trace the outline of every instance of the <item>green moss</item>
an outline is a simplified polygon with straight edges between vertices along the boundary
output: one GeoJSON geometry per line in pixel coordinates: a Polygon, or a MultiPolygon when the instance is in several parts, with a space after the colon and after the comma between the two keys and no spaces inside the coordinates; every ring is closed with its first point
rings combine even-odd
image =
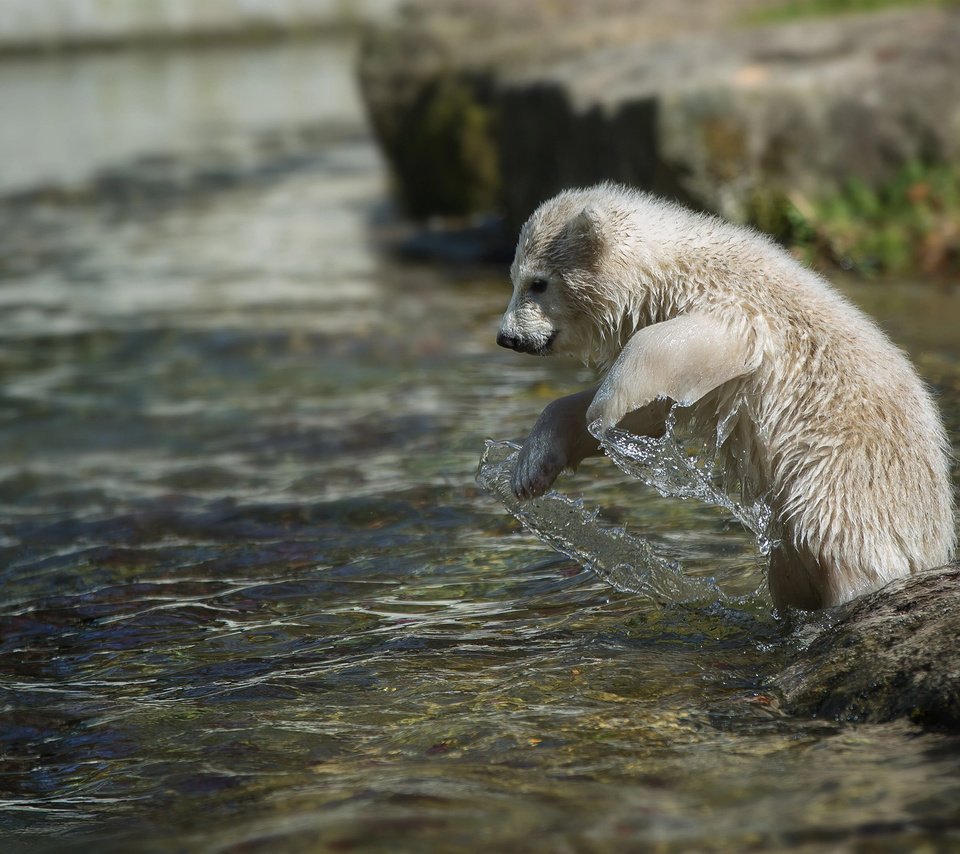
{"type": "Polygon", "coordinates": [[[498,199],[500,176],[493,109],[479,100],[476,89],[468,82],[452,75],[440,78],[422,93],[397,136],[394,163],[401,175],[401,184],[407,208],[412,215],[462,215],[493,210],[498,199]]]}
{"type": "Polygon", "coordinates": [[[792,246],[807,261],[836,265],[868,275],[879,273],[941,275],[960,275],[960,165],[929,165],[915,162],[907,165],[885,185],[875,189],[858,180],[849,180],[836,195],[812,201],[777,193],[755,199],[750,207],[750,218],[755,225],[792,246]]]}
{"type": "Polygon", "coordinates": [[[746,23],[761,24],[784,22],[805,18],[850,13],[858,13],[878,11],[898,7],[908,7],[937,5],[942,6],[958,6],[958,0],[784,0],[764,9],[749,14],[746,19],[746,23]]]}
{"type": "Polygon", "coordinates": [[[795,210],[786,195],[778,191],[757,192],[746,202],[745,218],[749,223],[764,232],[785,241],[789,239],[794,239],[797,228],[801,223],[794,223],[791,215],[795,210]]]}

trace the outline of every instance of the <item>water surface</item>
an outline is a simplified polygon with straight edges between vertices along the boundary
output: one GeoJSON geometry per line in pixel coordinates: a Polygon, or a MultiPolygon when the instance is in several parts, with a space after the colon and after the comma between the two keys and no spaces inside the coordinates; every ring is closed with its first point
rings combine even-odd
{"type": "MultiPolygon", "coordinates": [[[[578,366],[518,356],[494,347],[493,334],[509,293],[504,271],[405,265],[378,251],[371,236],[388,196],[387,182],[349,82],[348,51],[331,72],[320,51],[314,69],[338,80],[319,115],[272,114],[264,127],[206,128],[187,146],[119,138],[114,157],[71,162],[64,175],[93,189],[67,199],[42,195],[0,204],[0,578],[0,741],[0,826],[7,850],[395,851],[400,850],[618,851],[655,845],[677,851],[848,845],[883,851],[960,843],[960,740],[902,725],[852,726],[783,717],[763,687],[803,634],[776,621],[763,604],[667,606],[616,590],[526,534],[472,480],[485,437],[520,437],[546,401],[589,380],[578,366]]],[[[599,459],[559,486],[682,555],[692,570],[747,592],[762,583],[751,538],[710,508],[661,499],[599,459]]],[[[960,433],[960,299],[928,286],[847,286],[909,351],[938,391],[954,437],[960,433]]],[[[37,94],[65,100],[85,67],[66,77],[43,68],[37,94]]],[[[275,59],[300,86],[308,55],[275,59]]],[[[148,101],[122,110],[135,127],[153,122],[148,101]]],[[[239,76],[229,94],[271,113],[239,76]]],[[[170,74],[197,74],[190,55],[170,55],[170,74]]]]}

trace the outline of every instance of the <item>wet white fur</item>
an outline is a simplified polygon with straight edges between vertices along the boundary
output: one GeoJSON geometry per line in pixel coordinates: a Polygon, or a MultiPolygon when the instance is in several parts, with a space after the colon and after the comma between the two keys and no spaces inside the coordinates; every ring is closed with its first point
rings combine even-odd
{"type": "Polygon", "coordinates": [[[820,278],[762,235],[616,185],[564,192],[543,204],[523,226],[511,272],[515,290],[500,331],[515,340],[521,350],[571,354],[607,371],[596,395],[592,388],[555,402],[545,410],[524,446],[513,484],[522,498],[544,492],[563,467],[572,468],[599,448],[586,431],[586,422],[599,417],[606,428],[637,408],[624,424],[653,433],[662,428],[663,399],[684,400],[694,426],[710,432],[722,422],[728,473],[750,494],[766,494],[784,528],[784,545],[772,555],[769,582],[776,605],[814,608],[836,605],[898,577],[947,562],[953,555],[956,539],[948,444],[935,404],[905,355],[866,317],[820,278]],[[529,291],[530,282],[541,277],[550,283],[542,294],[529,291]]]}

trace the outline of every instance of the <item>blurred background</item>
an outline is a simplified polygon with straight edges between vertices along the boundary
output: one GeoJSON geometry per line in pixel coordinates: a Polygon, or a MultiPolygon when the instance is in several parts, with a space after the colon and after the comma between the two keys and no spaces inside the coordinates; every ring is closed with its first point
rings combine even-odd
{"type": "Polygon", "coordinates": [[[907,350],[937,394],[956,448],[960,418],[960,8],[937,0],[688,0],[682,2],[522,0],[0,0],[0,830],[5,850],[422,850],[602,851],[654,846],[673,851],[853,845],[892,850],[956,841],[960,828],[960,743],[901,724],[852,727],[783,717],[764,687],[799,641],[771,616],[752,539],[714,510],[650,495],[597,459],[559,488],[603,507],[605,519],[640,530],[691,573],[712,576],[733,600],[665,608],[616,590],[524,533],[472,480],[485,437],[522,438],[546,402],[593,380],[579,365],[520,357],[494,346],[495,328],[511,293],[506,270],[518,226],[538,203],[564,187],[613,178],[765,230],[834,280],[907,350]]]}

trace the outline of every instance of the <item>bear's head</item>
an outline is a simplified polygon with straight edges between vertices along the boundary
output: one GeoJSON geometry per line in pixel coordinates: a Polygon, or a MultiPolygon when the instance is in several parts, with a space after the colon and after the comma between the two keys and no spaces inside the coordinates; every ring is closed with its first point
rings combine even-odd
{"type": "Polygon", "coordinates": [[[623,346],[622,328],[626,314],[634,314],[627,303],[636,290],[624,287],[626,271],[622,250],[625,222],[611,202],[612,188],[605,186],[588,190],[567,191],[542,204],[522,227],[511,271],[513,295],[499,326],[497,344],[521,352],[539,355],[559,354],[572,356],[588,363],[609,363],[623,346]]]}

